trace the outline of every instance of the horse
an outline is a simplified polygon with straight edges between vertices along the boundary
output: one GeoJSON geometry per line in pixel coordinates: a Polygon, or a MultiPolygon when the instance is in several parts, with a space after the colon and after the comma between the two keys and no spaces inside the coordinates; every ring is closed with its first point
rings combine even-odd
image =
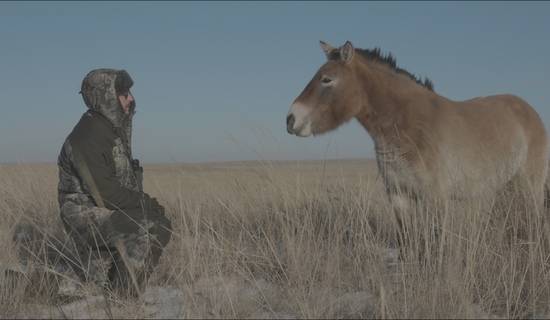
{"type": "Polygon", "coordinates": [[[321,134],[334,130],[354,117],[364,127],[374,142],[378,169],[398,224],[402,230],[404,220],[419,201],[425,205],[435,199],[470,199],[494,194],[499,190],[512,185],[526,193],[537,215],[544,209],[547,180],[549,142],[546,129],[538,113],[525,101],[515,95],[505,94],[475,98],[464,101],[453,101],[438,94],[434,91],[432,82],[426,77],[423,81],[407,71],[398,67],[391,53],[384,56],[378,47],[373,50],[355,48],[349,40],[340,49],[320,41],[328,61],[323,64],[291,106],[286,118],[286,128],[288,133],[301,137],[321,134]]]}

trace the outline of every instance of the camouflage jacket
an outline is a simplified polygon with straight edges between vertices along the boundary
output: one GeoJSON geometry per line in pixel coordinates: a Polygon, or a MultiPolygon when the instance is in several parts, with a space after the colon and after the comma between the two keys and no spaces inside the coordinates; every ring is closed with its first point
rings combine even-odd
{"type": "Polygon", "coordinates": [[[135,105],[131,106],[130,116],[124,116],[115,88],[118,71],[110,69],[99,69],[88,73],[82,84],[82,96],[89,110],[85,113],[66,139],[58,158],[59,175],[58,196],[62,219],[66,227],[79,233],[86,238],[91,237],[92,228],[100,226],[115,210],[121,210],[150,207],[151,197],[143,192],[141,182],[142,169],[132,157],[131,146],[132,117],[135,112],[135,105]]]}

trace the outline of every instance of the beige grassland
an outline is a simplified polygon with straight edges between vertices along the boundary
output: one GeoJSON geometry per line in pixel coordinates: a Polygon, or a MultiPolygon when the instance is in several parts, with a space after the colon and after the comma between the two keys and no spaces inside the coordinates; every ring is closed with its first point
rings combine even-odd
{"type": "MultiPolygon", "coordinates": [[[[493,199],[486,199],[488,209],[464,203],[451,203],[427,221],[415,219],[417,233],[425,239],[437,239],[426,243],[426,262],[421,265],[413,258],[396,259],[392,211],[373,159],[285,162],[265,161],[206,164],[144,164],[145,190],[164,204],[173,223],[174,233],[150,284],[157,287],[186,288],[186,294],[175,297],[171,307],[178,307],[178,318],[422,318],[547,317],[550,292],[547,240],[540,234],[532,235],[533,243],[522,242],[505,226],[514,225],[506,221],[522,215],[523,206],[505,199],[497,206],[493,199]]],[[[17,223],[30,218],[50,226],[59,226],[57,195],[57,166],[53,164],[2,164],[0,168],[0,209],[2,213],[0,259],[4,275],[5,265],[17,261],[11,238],[17,223]]],[[[62,303],[55,299],[47,299],[47,292],[30,295],[23,280],[9,295],[3,294],[0,306],[0,316],[7,318],[28,316],[31,310],[62,303]]],[[[141,302],[110,297],[92,307],[103,316],[138,318],[158,317],[141,302]]]]}

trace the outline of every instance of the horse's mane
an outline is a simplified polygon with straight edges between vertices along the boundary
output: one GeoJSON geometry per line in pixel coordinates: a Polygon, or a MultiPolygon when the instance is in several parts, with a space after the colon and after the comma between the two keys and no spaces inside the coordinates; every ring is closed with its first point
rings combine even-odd
{"type": "Polygon", "coordinates": [[[397,66],[396,60],[391,53],[384,55],[381,52],[380,48],[376,47],[372,50],[366,49],[360,49],[356,48],[355,51],[362,57],[368,61],[384,65],[388,67],[398,73],[403,74],[409,77],[410,79],[432,91],[434,91],[434,86],[433,82],[426,77],[424,79],[418,78],[413,74],[397,66]]]}

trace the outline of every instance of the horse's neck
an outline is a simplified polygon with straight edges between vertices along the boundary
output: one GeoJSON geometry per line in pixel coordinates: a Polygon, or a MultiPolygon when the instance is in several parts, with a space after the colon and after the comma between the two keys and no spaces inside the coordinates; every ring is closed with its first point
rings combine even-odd
{"type": "Polygon", "coordinates": [[[426,94],[426,89],[403,76],[395,74],[393,71],[376,68],[365,68],[366,75],[363,79],[364,83],[366,101],[363,102],[363,111],[356,117],[363,127],[368,131],[375,143],[377,151],[383,154],[397,150],[404,152],[408,151],[405,146],[409,144],[409,130],[414,127],[409,124],[419,121],[422,122],[421,117],[426,113],[416,108],[423,108],[423,105],[412,105],[416,100],[408,98],[411,97],[426,94]]]}

